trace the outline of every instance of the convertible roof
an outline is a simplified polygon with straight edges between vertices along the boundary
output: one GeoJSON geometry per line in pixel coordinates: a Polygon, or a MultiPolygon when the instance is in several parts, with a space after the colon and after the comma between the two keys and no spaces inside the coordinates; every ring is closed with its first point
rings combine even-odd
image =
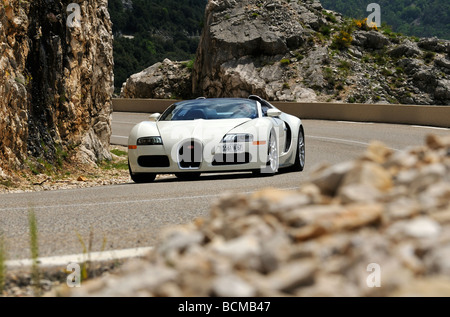
{"type": "Polygon", "coordinates": [[[255,100],[243,98],[198,98],[196,99],[190,100],[186,100],[175,103],[175,105],[185,105],[190,106],[188,105],[204,106],[215,105],[223,103],[224,104],[228,104],[232,101],[235,101],[241,103],[243,102],[254,103],[257,101],[255,100]]]}

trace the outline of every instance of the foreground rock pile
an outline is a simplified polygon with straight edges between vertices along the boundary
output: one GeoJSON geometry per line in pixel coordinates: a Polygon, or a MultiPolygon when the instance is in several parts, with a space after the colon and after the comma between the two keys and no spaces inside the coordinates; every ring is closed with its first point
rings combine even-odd
{"type": "Polygon", "coordinates": [[[212,207],[209,217],[197,220],[187,225],[170,229],[162,241],[147,258],[126,263],[119,275],[109,275],[86,283],[74,291],[58,290],[57,294],[76,296],[318,296],[450,296],[450,136],[438,137],[429,135],[424,146],[394,152],[379,142],[372,143],[364,154],[356,160],[318,169],[312,175],[309,182],[302,185],[298,191],[285,191],[269,188],[250,195],[225,195],[212,207]]]}

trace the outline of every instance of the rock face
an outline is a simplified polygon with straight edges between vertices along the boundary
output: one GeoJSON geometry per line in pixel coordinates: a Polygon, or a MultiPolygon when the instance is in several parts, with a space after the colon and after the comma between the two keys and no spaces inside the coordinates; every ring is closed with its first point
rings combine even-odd
{"type": "Polygon", "coordinates": [[[245,97],[251,94],[258,94],[269,100],[292,101],[336,101],[370,103],[401,103],[450,105],[449,94],[450,90],[448,69],[450,42],[436,39],[425,39],[412,43],[410,39],[368,27],[360,21],[353,22],[342,18],[338,13],[324,10],[318,1],[259,1],[255,0],[237,1],[219,1],[209,0],[205,14],[205,26],[197,53],[193,76],[193,90],[196,95],[213,96],[236,96],[245,97]],[[414,72],[403,71],[411,64],[417,65],[414,72]]]}
{"type": "Polygon", "coordinates": [[[26,166],[25,162],[29,157],[53,163],[62,152],[76,147],[80,160],[93,162],[105,158],[110,158],[108,148],[111,131],[110,125],[111,115],[111,97],[113,90],[113,65],[111,24],[106,0],[91,0],[80,3],[81,24],[77,27],[69,27],[67,7],[72,1],[35,1],[3,0],[0,11],[0,166],[6,169],[19,169],[26,166]]]}
{"type": "Polygon", "coordinates": [[[188,66],[188,62],[173,62],[166,58],[162,63],[157,63],[140,72],[129,77],[123,85],[121,92],[121,97],[126,98],[151,98],[160,99],[189,98],[191,95],[191,70],[188,66]]]}
{"type": "Polygon", "coordinates": [[[257,94],[269,99],[282,100],[302,99],[313,101],[316,97],[313,90],[303,87],[297,87],[291,90],[287,84],[290,74],[287,65],[280,65],[279,61],[287,54],[305,44],[313,29],[318,29],[325,21],[315,13],[321,9],[320,5],[294,2],[289,4],[285,1],[209,1],[205,13],[205,25],[197,53],[193,76],[193,89],[196,94],[207,96],[233,96],[246,97],[250,94],[257,94]]]}
{"type": "Polygon", "coordinates": [[[270,188],[250,194],[224,194],[211,209],[210,214],[189,224],[168,229],[164,237],[146,259],[128,261],[117,275],[110,275],[84,283],[80,289],[59,290],[72,296],[223,296],[227,297],[254,296],[450,296],[450,138],[429,135],[424,146],[395,152],[379,142],[373,142],[358,159],[333,166],[320,168],[311,174],[311,178],[296,191],[287,191],[270,188]]]}
{"type": "MultiPolygon", "coordinates": [[[[318,1],[259,0],[228,1],[209,0],[205,12],[205,24],[198,49],[192,74],[192,94],[188,97],[247,97],[251,94],[257,94],[266,99],[276,101],[385,103],[450,105],[450,42],[433,38],[420,39],[398,35],[388,30],[368,27],[366,22],[343,18],[339,13],[324,10],[318,1]]],[[[157,92],[160,96],[171,95],[171,86],[164,85],[164,92],[157,92]]],[[[146,78],[160,78],[160,71],[146,78]]],[[[183,75],[179,81],[190,86],[183,75]]],[[[159,82],[168,82],[168,79],[158,79],[159,82]]],[[[173,89],[179,90],[179,85],[173,89]]]]}

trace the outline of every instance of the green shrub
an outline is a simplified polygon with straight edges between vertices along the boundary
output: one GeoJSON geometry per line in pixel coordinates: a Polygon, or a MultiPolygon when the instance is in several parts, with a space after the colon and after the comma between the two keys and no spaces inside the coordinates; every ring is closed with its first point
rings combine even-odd
{"type": "Polygon", "coordinates": [[[287,58],[285,58],[280,61],[281,65],[289,65],[291,62],[291,60],[287,58]]]}
{"type": "Polygon", "coordinates": [[[336,34],[333,38],[333,41],[331,47],[331,48],[335,48],[341,50],[348,48],[351,44],[353,40],[353,38],[350,33],[344,30],[340,30],[337,35],[336,34]]]}

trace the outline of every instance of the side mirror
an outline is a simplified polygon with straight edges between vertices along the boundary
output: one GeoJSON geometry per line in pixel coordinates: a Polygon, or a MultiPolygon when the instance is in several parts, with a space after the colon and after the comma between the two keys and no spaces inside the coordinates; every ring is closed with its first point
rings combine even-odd
{"type": "Polygon", "coordinates": [[[156,122],[159,118],[161,114],[159,113],[154,113],[149,116],[149,120],[152,121],[156,122]]]}
{"type": "Polygon", "coordinates": [[[276,109],[268,109],[267,112],[267,116],[270,117],[277,117],[281,115],[283,113],[280,110],[276,109]]]}

